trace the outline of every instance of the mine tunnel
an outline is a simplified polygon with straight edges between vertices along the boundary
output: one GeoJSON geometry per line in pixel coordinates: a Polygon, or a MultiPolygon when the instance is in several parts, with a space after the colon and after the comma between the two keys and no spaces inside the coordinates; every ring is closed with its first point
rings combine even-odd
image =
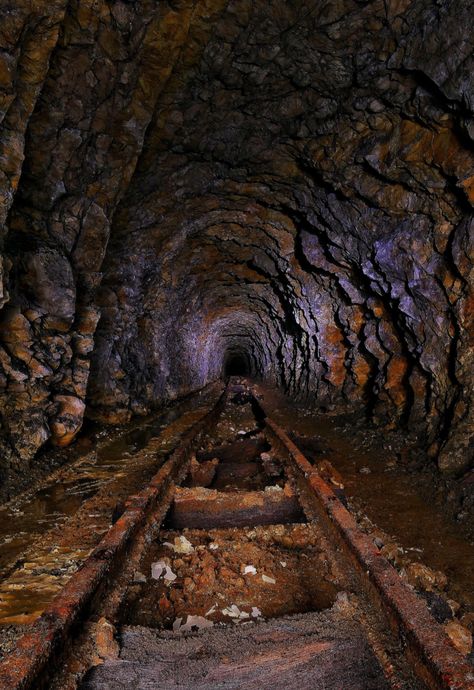
{"type": "Polygon", "coordinates": [[[252,374],[248,355],[244,352],[235,351],[227,354],[225,360],[223,373],[225,378],[236,376],[248,377],[252,374]]]}
{"type": "Polygon", "coordinates": [[[236,0],[124,1],[9,0],[0,5],[0,689],[174,687],[201,690],[215,687],[404,689],[473,687],[474,579],[474,328],[473,324],[474,86],[473,0],[236,0]]]}

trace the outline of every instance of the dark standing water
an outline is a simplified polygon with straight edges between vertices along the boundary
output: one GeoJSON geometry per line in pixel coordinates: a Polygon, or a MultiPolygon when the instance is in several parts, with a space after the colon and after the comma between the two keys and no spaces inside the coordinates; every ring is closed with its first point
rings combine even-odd
{"type": "Polygon", "coordinates": [[[33,622],[88,555],[110,526],[114,508],[118,501],[141,489],[175,448],[184,432],[194,424],[208,411],[210,403],[215,401],[217,388],[211,387],[201,394],[197,394],[177,404],[162,414],[138,421],[132,428],[114,432],[114,439],[103,438],[96,441],[94,450],[67,464],[42,481],[40,485],[21,495],[0,509],[0,633],[4,634],[11,625],[19,626],[33,622]]]}
{"type": "Polygon", "coordinates": [[[140,423],[138,427],[122,434],[118,438],[104,442],[97,451],[85,453],[85,457],[73,463],[72,467],[60,469],[58,478],[45,480],[42,488],[26,492],[0,509],[0,570],[6,566],[42,533],[63,522],[78,510],[85,500],[91,497],[105,484],[117,478],[117,473],[127,468],[134,453],[144,447],[152,437],[158,435],[161,430],[178,416],[180,409],[171,409],[163,415],[140,423]],[[72,470],[68,476],[64,476],[65,471],[72,470]]]}

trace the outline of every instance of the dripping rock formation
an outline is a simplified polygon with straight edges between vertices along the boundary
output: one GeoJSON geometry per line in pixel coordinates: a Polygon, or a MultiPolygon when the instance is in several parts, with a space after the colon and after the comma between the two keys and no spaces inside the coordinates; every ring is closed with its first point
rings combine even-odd
{"type": "Polygon", "coordinates": [[[427,459],[445,473],[460,476],[473,466],[474,383],[473,328],[474,81],[472,0],[311,0],[259,2],[254,0],[5,0],[0,10],[0,205],[1,250],[0,311],[1,482],[8,484],[36,463],[40,449],[71,444],[86,418],[116,424],[147,412],[231,372],[259,377],[322,410],[355,410],[380,427],[415,432],[427,459]]]}

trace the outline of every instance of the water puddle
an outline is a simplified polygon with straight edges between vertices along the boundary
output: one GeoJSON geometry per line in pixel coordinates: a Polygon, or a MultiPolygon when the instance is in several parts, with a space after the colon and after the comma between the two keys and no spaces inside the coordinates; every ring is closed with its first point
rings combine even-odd
{"type": "Polygon", "coordinates": [[[116,503],[142,488],[174,449],[183,433],[207,412],[208,404],[204,395],[197,396],[177,404],[163,414],[138,422],[134,428],[119,432],[118,438],[100,440],[95,450],[86,453],[82,458],[64,466],[42,482],[42,486],[24,493],[0,509],[0,572],[2,579],[0,586],[0,625],[20,625],[34,621],[54,595],[60,590],[109,528],[116,503]]]}
{"type": "Polygon", "coordinates": [[[396,467],[387,467],[378,454],[370,452],[359,453],[344,440],[338,438],[340,432],[329,428],[325,435],[331,446],[331,461],[344,478],[345,491],[350,500],[368,516],[373,523],[395,538],[412,561],[421,562],[436,570],[444,572],[449,582],[449,595],[470,610],[474,610],[474,545],[464,538],[460,530],[433,500],[428,489],[420,492],[419,479],[396,467]]]}
{"type": "Polygon", "coordinates": [[[84,458],[74,462],[72,466],[64,466],[54,474],[52,479],[46,479],[42,488],[27,492],[0,508],[0,575],[7,564],[42,533],[64,521],[78,510],[85,500],[95,495],[100,488],[128,472],[133,464],[133,457],[166,427],[193,405],[190,400],[167,410],[163,415],[138,422],[136,428],[120,433],[119,437],[104,442],[94,451],[87,453],[84,458]]]}

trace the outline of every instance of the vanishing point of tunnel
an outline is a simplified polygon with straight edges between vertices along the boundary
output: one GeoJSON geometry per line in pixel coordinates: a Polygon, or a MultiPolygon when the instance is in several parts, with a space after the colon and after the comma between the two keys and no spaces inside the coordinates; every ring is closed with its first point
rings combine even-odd
{"type": "MultiPolygon", "coordinates": [[[[306,495],[313,471],[334,491],[335,500],[428,611],[434,626],[467,665],[473,665],[474,601],[474,1],[465,0],[0,0],[0,686],[3,690],[1,664],[18,654],[21,636],[29,633],[102,541],[156,474],[177,456],[171,487],[162,479],[163,512],[145,520],[162,527],[153,537],[133,537],[136,550],[163,537],[178,545],[174,557],[144,550],[118,607],[77,614],[87,630],[97,624],[109,642],[72,674],[72,662],[50,658],[48,669],[70,668],[61,680],[32,681],[31,687],[80,688],[86,674],[112,657],[136,664],[136,688],[280,687],[277,640],[283,616],[303,616],[294,631],[295,649],[306,634],[319,641],[295,655],[305,665],[313,654],[331,655],[332,672],[317,679],[298,666],[296,687],[349,688],[419,688],[425,676],[393,686],[372,647],[350,647],[356,607],[344,574],[350,566],[321,556],[337,542],[324,519],[306,495]],[[155,686],[130,650],[137,628],[205,636],[217,659],[229,645],[242,650],[233,672],[202,666],[200,681],[172,676],[155,686]],[[265,662],[244,656],[255,642],[224,637],[231,621],[229,636],[267,624],[265,662]],[[280,586],[272,568],[283,572],[279,594],[251,599],[246,580],[261,568],[268,588],[280,586]],[[344,644],[354,669],[366,665],[366,681],[342,675],[344,644]],[[185,622],[187,614],[211,621],[212,632],[185,622]],[[230,679],[247,665],[255,675],[230,679]],[[334,641],[323,638],[333,625],[334,641]]],[[[150,648],[175,663],[183,649],[166,646],[159,631],[150,648]]],[[[85,688],[121,688],[108,672],[85,688]]]]}

